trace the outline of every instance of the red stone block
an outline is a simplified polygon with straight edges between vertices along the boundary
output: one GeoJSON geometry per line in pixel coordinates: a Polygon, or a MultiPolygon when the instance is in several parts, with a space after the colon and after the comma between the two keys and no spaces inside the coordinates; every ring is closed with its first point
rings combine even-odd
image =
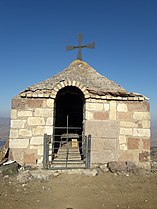
{"type": "Polygon", "coordinates": [[[139,147],[139,143],[140,139],[136,138],[128,138],[128,144],[127,142],[128,146],[128,149],[138,149],[139,147]]]}

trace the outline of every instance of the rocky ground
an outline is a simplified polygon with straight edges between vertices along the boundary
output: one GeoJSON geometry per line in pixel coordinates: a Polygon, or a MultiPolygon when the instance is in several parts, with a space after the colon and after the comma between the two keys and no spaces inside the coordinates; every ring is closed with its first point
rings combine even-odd
{"type": "Polygon", "coordinates": [[[102,170],[101,168],[92,170],[85,170],[58,172],[38,170],[27,170],[22,168],[18,174],[12,177],[5,175],[0,178],[0,209],[72,209],[122,209],[157,209],[157,172],[150,172],[143,170],[137,171],[134,173],[123,172],[117,174],[117,172],[112,173],[109,171],[102,170]]]}

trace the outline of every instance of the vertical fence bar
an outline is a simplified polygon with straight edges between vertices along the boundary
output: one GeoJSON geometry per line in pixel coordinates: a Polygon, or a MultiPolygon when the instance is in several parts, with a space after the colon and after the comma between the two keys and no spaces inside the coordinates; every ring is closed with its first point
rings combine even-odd
{"type": "Polygon", "coordinates": [[[88,168],[88,139],[86,135],[85,137],[85,166],[87,170],[88,168]]]}
{"type": "Polygon", "coordinates": [[[44,148],[43,163],[43,167],[44,169],[48,169],[49,155],[49,145],[51,138],[51,136],[49,136],[46,134],[44,134],[44,148]]]}
{"type": "Polygon", "coordinates": [[[91,151],[91,135],[88,135],[87,146],[87,164],[86,168],[89,169],[90,169],[90,165],[91,151]]]}

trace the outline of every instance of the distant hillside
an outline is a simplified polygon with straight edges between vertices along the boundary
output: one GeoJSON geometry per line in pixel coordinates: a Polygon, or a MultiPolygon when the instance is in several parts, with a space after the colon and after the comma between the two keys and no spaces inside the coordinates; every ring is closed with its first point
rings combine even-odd
{"type": "Polygon", "coordinates": [[[0,138],[4,139],[8,139],[9,135],[10,122],[10,118],[8,118],[0,117],[0,138]]]}
{"type": "Polygon", "coordinates": [[[157,146],[157,121],[152,121],[151,126],[151,146],[157,146]]]}

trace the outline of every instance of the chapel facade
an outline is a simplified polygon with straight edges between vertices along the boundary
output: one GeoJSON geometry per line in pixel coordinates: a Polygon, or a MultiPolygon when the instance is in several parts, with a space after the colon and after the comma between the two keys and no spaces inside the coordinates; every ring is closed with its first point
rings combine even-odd
{"type": "Polygon", "coordinates": [[[55,127],[65,127],[67,124],[67,115],[68,117],[68,125],[72,127],[80,127],[78,135],[91,135],[91,152],[90,161],[91,165],[95,166],[113,161],[128,161],[133,162],[139,167],[149,168],[150,164],[150,110],[148,98],[140,94],[127,92],[124,88],[112,81],[101,75],[89,65],[85,62],[78,60],[74,60],[67,68],[56,75],[44,81],[29,87],[12,99],[11,122],[9,142],[10,146],[10,152],[13,159],[23,165],[43,164],[43,145],[44,133],[53,136],[55,133],[55,127]]]}

